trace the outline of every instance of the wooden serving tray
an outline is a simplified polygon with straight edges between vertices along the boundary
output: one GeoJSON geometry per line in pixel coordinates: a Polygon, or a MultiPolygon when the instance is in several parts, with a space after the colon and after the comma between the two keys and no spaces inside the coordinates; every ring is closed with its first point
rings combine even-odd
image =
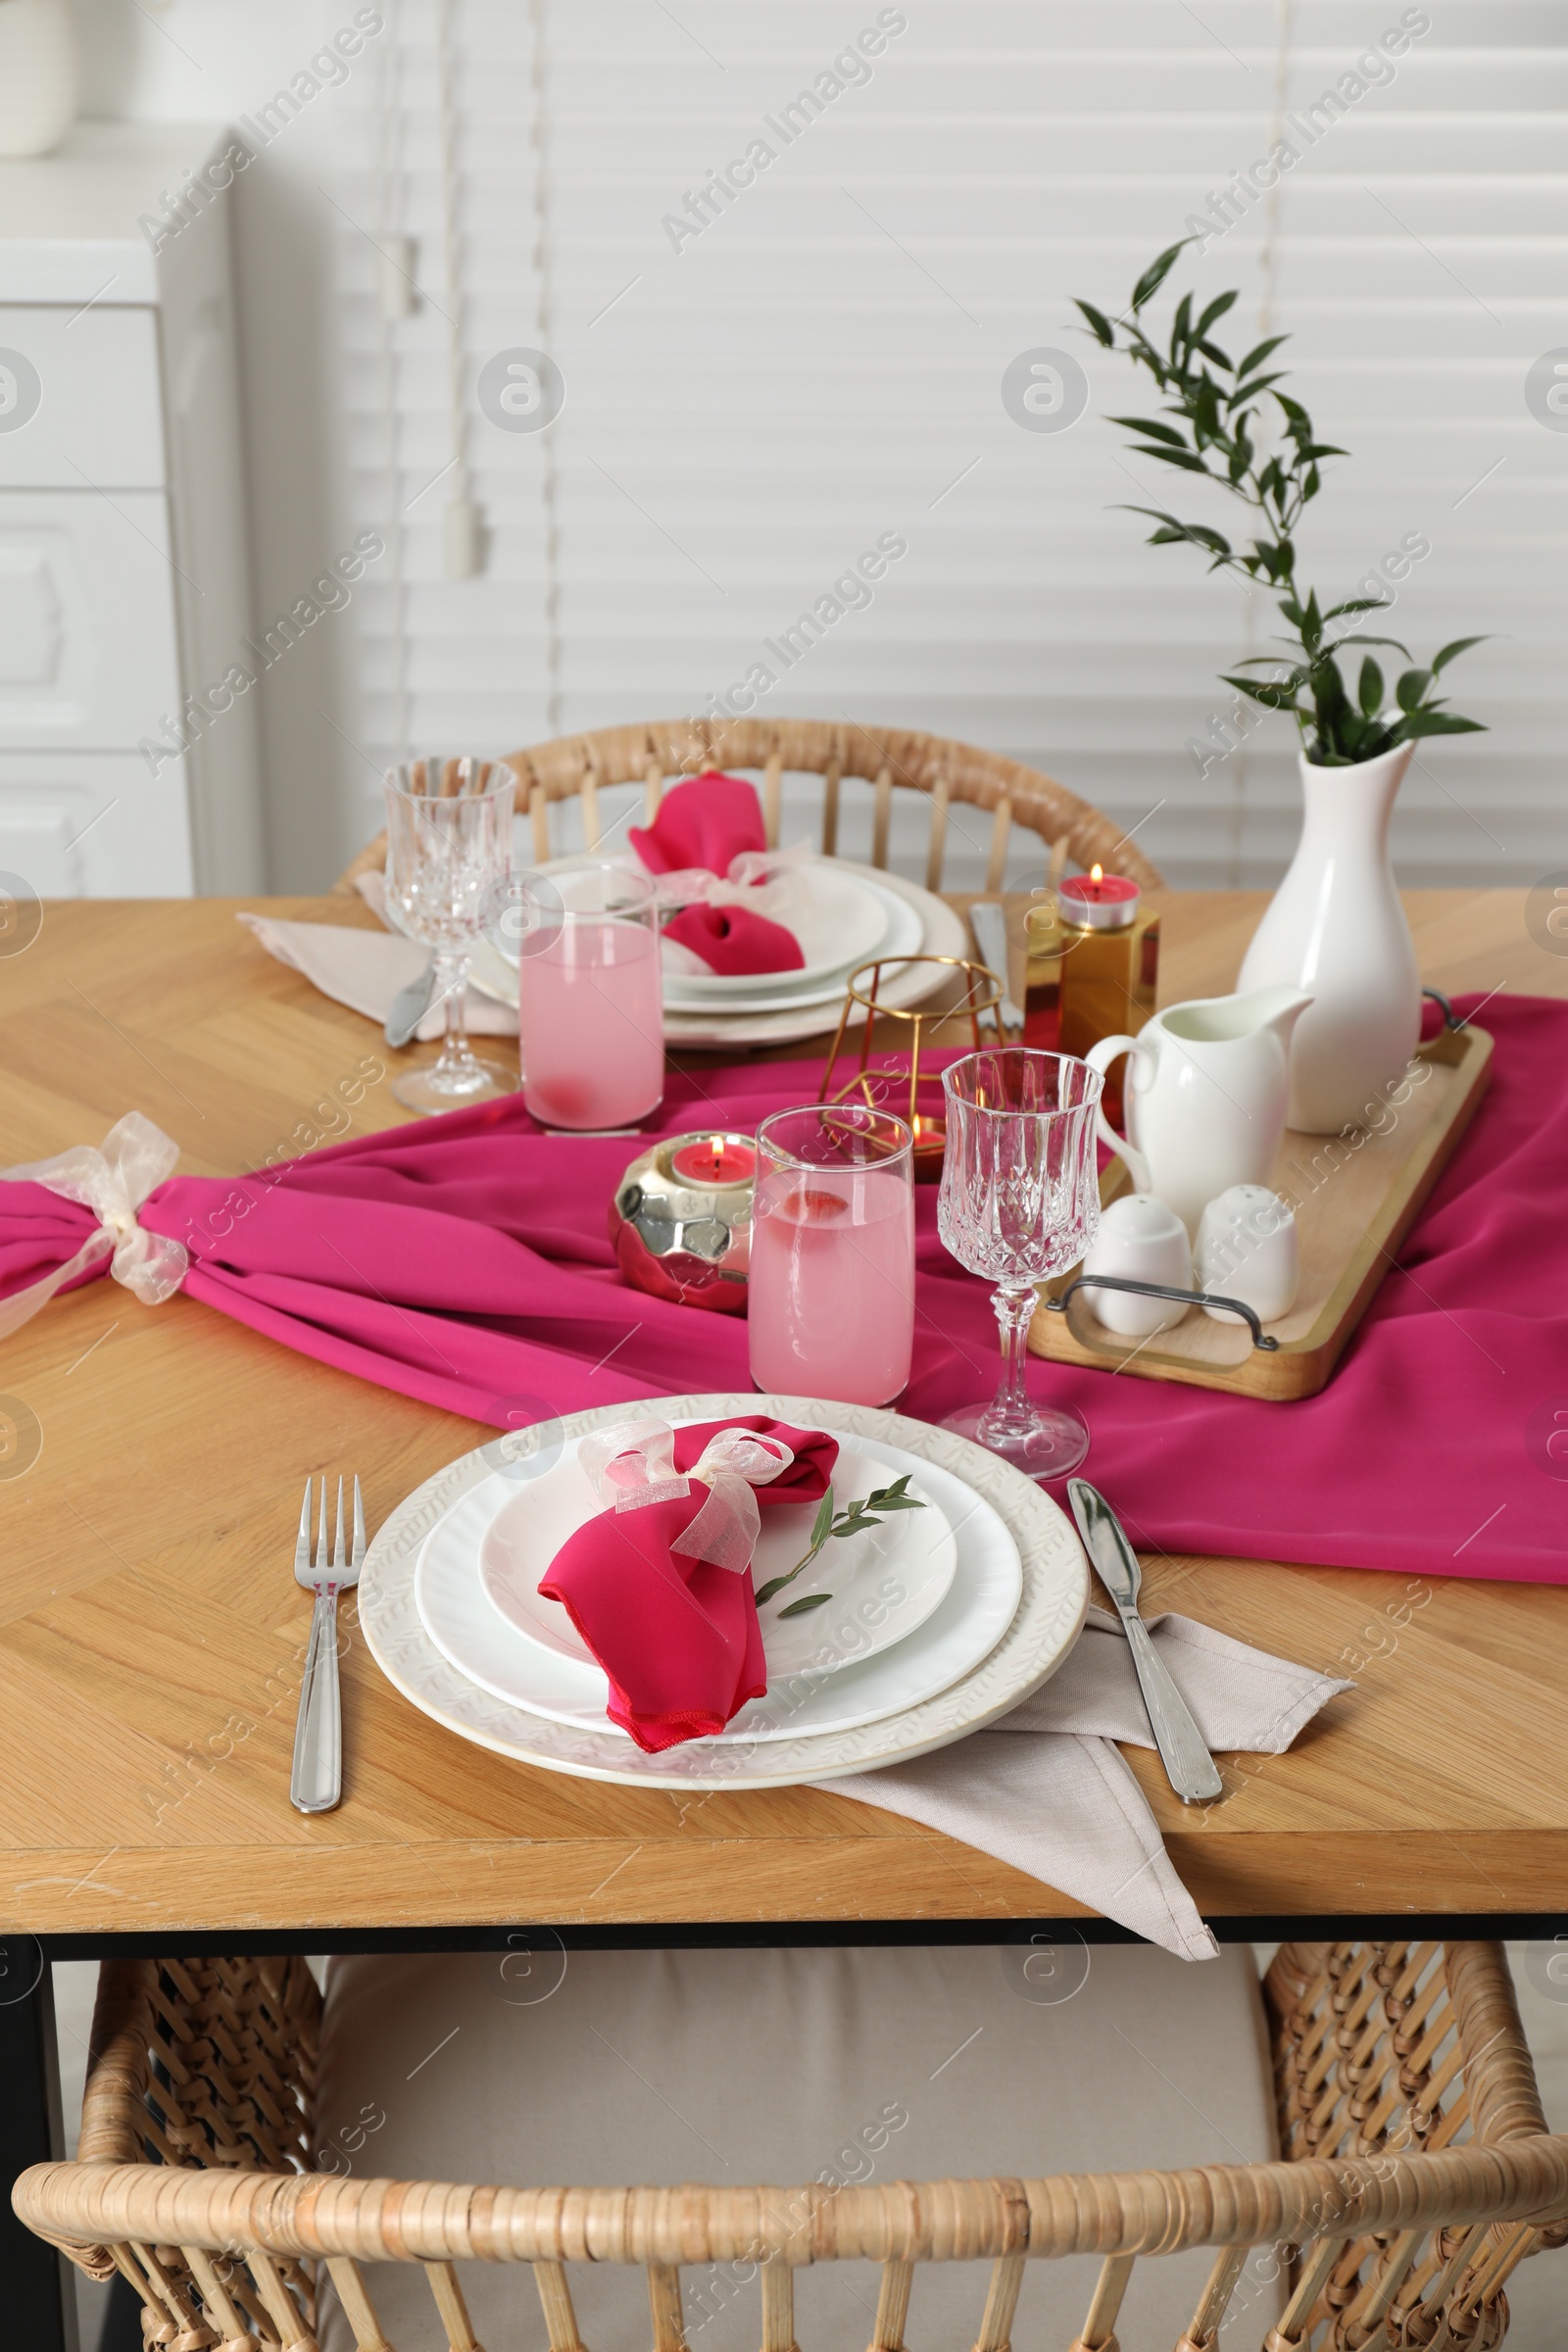
{"type": "MultiPolygon", "coordinates": [[[[1079,1291],[1064,1312],[1039,1307],[1029,1331],[1030,1351],[1048,1358],[1276,1400],[1303,1397],[1321,1391],[1476,1111],[1490,1079],[1493,1038],[1467,1026],[1444,1032],[1418,1049],[1408,1077],[1392,1091],[1386,1127],[1327,1137],[1288,1131],[1270,1183],[1294,1207],[1301,1253],[1301,1289],[1290,1314],[1264,1329],[1280,1343],[1276,1350],[1257,1349],[1242,1323],[1222,1323],[1195,1308],[1180,1324],[1140,1342],[1111,1333],[1094,1316],[1092,1291],[1079,1291]]],[[[1113,1158],[1100,1178],[1102,1204],[1132,1187],[1124,1162],[1113,1158]]],[[[1075,1278],[1069,1273],[1043,1287],[1043,1297],[1059,1297],[1075,1278]]]]}

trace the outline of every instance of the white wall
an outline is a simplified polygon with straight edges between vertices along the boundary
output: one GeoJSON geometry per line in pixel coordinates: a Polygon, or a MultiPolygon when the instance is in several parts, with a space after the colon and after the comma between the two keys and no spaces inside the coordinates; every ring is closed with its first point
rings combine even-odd
{"type": "MultiPolygon", "coordinates": [[[[229,197],[238,298],[255,615],[262,624],[300,596],[349,540],[336,423],[340,411],[334,274],[338,217],[326,192],[344,140],[360,134],[347,116],[357,94],[350,83],[324,92],[277,136],[236,181],[229,197]]],[[[83,114],[108,119],[220,121],[251,113],[290,79],[354,10],[350,0],[76,0],[84,66],[83,114]]],[[[308,634],[259,688],[270,885],[295,890],[320,887],[363,841],[356,735],[353,618],[341,612],[308,634]]]]}
{"type": "MultiPolygon", "coordinates": [[[[1260,883],[1279,874],[1298,821],[1292,734],[1272,717],[1201,773],[1190,748],[1233,699],[1215,677],[1276,623],[1174,549],[1149,550],[1117,500],[1176,500],[1174,479],[1127,459],[1105,415],[1147,408],[1125,367],[1071,341],[1071,295],[1114,305],[1140,266],[1401,14],[1428,22],[1399,64],[1191,270],[1204,296],[1242,284],[1241,333],[1293,330],[1288,359],[1324,433],[1355,454],[1335,464],[1305,552],[1337,594],[1412,530],[1431,548],[1399,594],[1398,627],[1421,656],[1460,633],[1491,635],[1453,673],[1453,697],[1494,731],[1420,749],[1396,828],[1408,881],[1523,879],[1563,862],[1568,433],[1526,400],[1531,365],[1568,343],[1568,18],[1548,0],[908,0],[895,57],[782,160],[760,194],[677,255],[660,217],[877,12],[861,0],[454,0],[463,286],[454,304],[442,253],[434,0],[383,0],[389,27],[344,88],[322,92],[235,186],[258,617],[286,606],[365,522],[392,522],[397,541],[347,615],[332,615],[264,686],[264,748],[274,884],[319,884],[373,826],[379,762],[405,746],[500,752],[562,727],[698,709],[882,526],[911,532],[895,583],[769,700],[771,709],[928,725],[1034,760],[1130,824],[1174,880],[1260,883]],[[475,580],[442,578],[440,477],[450,453],[444,310],[463,320],[468,453],[490,559],[475,580]],[[488,354],[537,341],[559,357],[571,389],[557,431],[530,439],[480,418],[472,379],[488,354]],[[1006,362],[1041,343],[1083,351],[1090,406],[1070,433],[1018,432],[1000,400],[1006,362]],[[424,301],[390,332],[378,317],[371,233],[393,218],[413,232],[424,301]],[[373,168],[365,101],[396,42],[402,152],[395,173],[373,168]]],[[[91,112],[174,117],[252,112],[353,12],[354,0],[82,0],[91,112]]]]}

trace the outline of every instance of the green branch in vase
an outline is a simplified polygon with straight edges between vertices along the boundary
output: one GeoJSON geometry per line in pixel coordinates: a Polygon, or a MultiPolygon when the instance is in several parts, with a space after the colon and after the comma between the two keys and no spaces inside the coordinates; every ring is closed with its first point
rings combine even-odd
{"type": "MultiPolygon", "coordinates": [[[[844,1540],[880,1525],[884,1516],[893,1512],[925,1508],[924,1501],[906,1494],[909,1477],[907,1473],[887,1487],[875,1490],[837,1513],[831,1492],[823,1495],[814,1520],[808,1549],[790,1572],[769,1580],[755,1595],[759,1608],[786,1588],[817,1557],[830,1540],[844,1540]]],[[[781,1619],[805,1614],[826,1603],[833,1595],[825,1592],[811,1593],[786,1605],[777,1613],[781,1619]]]]}
{"type": "Polygon", "coordinates": [[[1270,365],[1287,336],[1272,333],[1236,361],[1214,340],[1214,329],[1240,299],[1237,290],[1221,292],[1196,313],[1191,291],[1177,303],[1167,341],[1160,343],[1147,330],[1143,315],[1191,238],[1161,252],[1139,278],[1123,315],[1114,320],[1086,300],[1076,304],[1099,345],[1128,357],[1164,396],[1159,415],[1108,418],[1138,436],[1131,454],[1199,477],[1250,510],[1248,538],[1237,543],[1206,522],[1182,519],[1164,508],[1130,507],[1154,524],[1150,545],[1189,544],[1208,557],[1208,570],[1224,569],[1274,596],[1286,632],[1280,653],[1246,657],[1238,667],[1270,670],[1265,679],[1226,673],[1223,681],[1263,708],[1294,715],[1307,760],[1319,765],[1358,765],[1418,738],[1480,731],[1481,723],[1450,710],[1437,690],[1446,665],[1484,638],[1461,637],[1399,675],[1391,694],[1377,660],[1365,654],[1352,685],[1341,673],[1338,657],[1377,644],[1414,660],[1400,641],[1365,634],[1360,616],[1390,604],[1393,598],[1357,596],[1325,607],[1298,579],[1296,534],[1322,485],[1321,463],[1348,453],[1320,439],[1306,407],[1281,388],[1286,372],[1270,365]]]}

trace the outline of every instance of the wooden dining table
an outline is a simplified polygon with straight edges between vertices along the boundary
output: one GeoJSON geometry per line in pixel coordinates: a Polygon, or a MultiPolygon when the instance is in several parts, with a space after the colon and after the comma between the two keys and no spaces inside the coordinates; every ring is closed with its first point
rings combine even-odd
{"type": "MultiPolygon", "coordinates": [[[[112,1280],[64,1295],[0,1346],[0,1409],[22,1433],[0,1464],[0,1927],[43,1936],[441,1928],[514,1920],[564,1923],[943,1921],[1080,1916],[1080,1906],[1006,1866],[910,1822],[808,1788],[686,1798],[562,1778],[468,1746],[408,1706],[374,1667],[345,1603],[343,1804],[310,1819],[287,1800],[294,1703],[311,1604],[292,1577],[292,1546],[306,1473],[358,1471],[371,1528],[420,1480],[484,1439],[483,1428],[306,1358],[183,1297],[147,1308],[112,1280]]],[[[1394,1579],[1381,1573],[1147,1554],[1146,1597],[1356,1681],[1283,1756],[1227,1763],[1227,1796],[1212,1808],[1184,1808],[1150,1751],[1129,1758],[1199,1908],[1226,1922],[1399,1914],[1544,1916],[1568,1909],[1568,1602],[1559,1589],[1430,1576],[1407,1622],[1390,1626],[1394,1579]]],[[[374,1027],[268,956],[224,901],[51,904],[35,940],[0,963],[1,1159],[13,1165],[92,1142],[134,1106],[179,1143],[182,1170],[217,1175],[403,1119],[389,1084],[399,1062],[374,1027]]],[[[1423,977],[1443,990],[1568,995],[1568,964],[1526,931],[1523,891],[1409,893],[1423,977]]],[[[1162,999],[1223,991],[1264,901],[1256,893],[1165,893],[1162,999]]],[[[267,901],[280,917],[370,921],[357,901],[267,901]]]]}
{"type": "MultiPolygon", "coordinates": [[[[288,1802],[294,1709],[311,1605],[291,1571],[305,1475],[358,1471],[371,1529],[410,1489],[487,1435],[477,1426],[292,1352],[184,1296],[150,1308],[108,1279],[56,1298],[0,1348],[0,2060],[29,2083],[36,2075],[43,1959],[125,1949],[355,1949],[384,1939],[438,1946],[540,1930],[565,1937],[940,1937],[1118,1933],[1031,1877],[904,1818],[808,1788],[691,1797],[564,1778],[467,1745],[410,1706],[380,1675],[344,1604],[344,1796],[336,1811],[306,1818],[288,1802]]],[[[1150,1750],[1129,1755],[1178,1872],[1220,1936],[1247,1938],[1422,1919],[1446,1932],[1553,1934],[1568,1921],[1568,1595],[1558,1588],[1423,1577],[1149,1553],[1145,1598],[1354,1682],[1281,1756],[1221,1758],[1225,1796],[1210,1807],[1184,1808],[1150,1750]]],[[[184,1171],[219,1176],[402,1119],[389,1083],[400,1061],[374,1027],[268,956],[226,901],[50,903],[34,935],[0,943],[0,1162],[15,1166],[101,1138],[136,1107],[178,1142],[184,1171]]],[[[1531,937],[1521,889],[1408,892],[1423,979],[1446,991],[1568,996],[1568,959],[1531,937]]],[[[1265,900],[1257,892],[1164,892],[1162,1000],[1225,991],[1265,900]]],[[[262,902],[281,918],[371,922],[357,899],[262,902]]],[[[0,2157],[43,2154],[24,2100],[0,2157]]]]}

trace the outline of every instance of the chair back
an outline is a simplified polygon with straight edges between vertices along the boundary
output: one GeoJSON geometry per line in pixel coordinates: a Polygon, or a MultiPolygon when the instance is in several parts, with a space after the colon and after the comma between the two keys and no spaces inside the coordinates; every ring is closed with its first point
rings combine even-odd
{"type": "Polygon", "coordinates": [[[796,2352],[794,2270],[823,2261],[871,2260],[881,2269],[869,2352],[903,2352],[916,2269],[925,2263],[982,2263],[975,2352],[1006,2352],[1026,2262],[1088,2253],[1101,2259],[1074,2352],[1116,2352],[1115,2328],[1137,2261],[1208,2245],[1214,2258],[1177,2352],[1262,2343],[1264,2352],[1491,2352],[1507,2330],[1506,2279],[1523,2256],[1563,2243],[1568,2212],[1568,2136],[1548,2135],[1503,1953],[1495,1943],[1368,1942],[1283,1945],[1267,1977],[1283,2162],[1130,2173],[852,2185],[514,2188],[322,2176],[314,2105],[319,1998],[301,1960],[133,1959],[103,1968],[77,2161],[24,2172],[12,2195],[19,2217],[97,2278],[119,2270],[143,2299],[147,2343],[206,2352],[317,2352],[318,2284],[328,2275],[360,2352],[390,2352],[361,2263],[419,2264],[434,2303],[418,2344],[400,2333],[401,2351],[479,2352],[456,2266],[470,2261],[530,2266],[551,2352],[585,2352],[566,2266],[624,2263],[646,2272],[654,2352],[688,2352],[681,2266],[729,2264],[760,2290],[761,2352],[796,2352]],[[1284,2269],[1287,2306],[1273,2326],[1255,2308],[1284,2269]]]}
{"type": "MultiPolygon", "coordinates": [[[[712,767],[759,774],[767,843],[778,845],[785,774],[821,777],[818,846],[823,856],[837,855],[846,785],[865,787],[871,795],[871,865],[887,868],[895,793],[920,793],[929,802],[924,879],[927,889],[941,890],[955,806],[979,810],[987,831],[986,892],[1001,890],[1014,826],[1039,836],[1054,881],[1069,858],[1085,869],[1096,862],[1150,889],[1162,885],[1159,871],[1116,823],[1057,782],[1015,760],[959,742],[907,730],[813,719],[673,719],[625,725],[559,738],[507,756],[518,778],[517,806],[531,820],[533,857],[540,865],[561,851],[551,832],[551,806],[580,799],[584,843],[594,851],[602,842],[599,791],[631,782],[644,788],[644,823],[652,823],[666,786],[712,767]]],[[[384,862],[384,835],[359,855],[335,887],[352,888],[356,876],[384,862]]]]}

